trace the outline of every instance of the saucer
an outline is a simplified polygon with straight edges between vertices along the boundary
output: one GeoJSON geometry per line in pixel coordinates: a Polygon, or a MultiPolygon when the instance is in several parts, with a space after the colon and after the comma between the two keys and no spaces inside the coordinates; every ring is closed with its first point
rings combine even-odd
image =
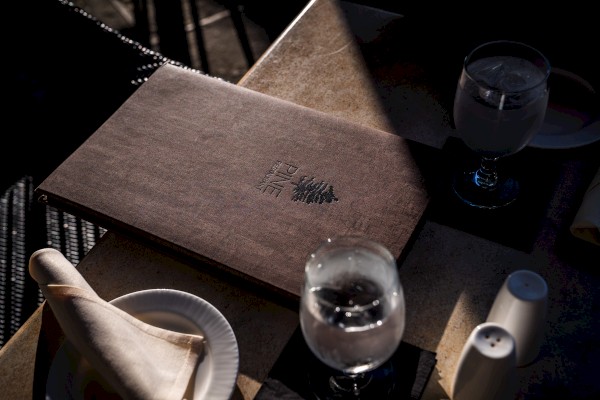
{"type": "MultiPolygon", "coordinates": [[[[195,378],[193,400],[229,400],[235,386],[239,367],[239,352],[235,335],[228,322],[216,308],[203,299],[189,293],[171,289],[150,289],[131,293],[112,300],[110,303],[145,322],[166,329],[186,333],[203,335],[206,340],[203,356],[198,366],[195,378]]],[[[95,381],[98,375],[79,354],[67,340],[59,349],[51,365],[46,385],[46,400],[69,399],[83,400],[84,387],[95,381]]]]}
{"type": "Polygon", "coordinates": [[[559,68],[553,68],[549,81],[550,95],[544,123],[540,131],[529,143],[530,147],[546,149],[566,149],[580,147],[600,140],[600,96],[588,81],[573,73],[559,68]]]}

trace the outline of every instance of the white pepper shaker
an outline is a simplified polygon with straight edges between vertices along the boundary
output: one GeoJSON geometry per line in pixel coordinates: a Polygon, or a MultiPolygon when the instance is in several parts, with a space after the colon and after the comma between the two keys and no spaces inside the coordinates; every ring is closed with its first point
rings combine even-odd
{"type": "Polygon", "coordinates": [[[488,315],[486,322],[495,322],[504,327],[514,338],[516,345],[517,366],[523,366],[532,362],[538,355],[543,338],[546,320],[548,288],[545,280],[538,274],[529,270],[518,270],[511,273],[505,280],[496,297],[488,315]]]}

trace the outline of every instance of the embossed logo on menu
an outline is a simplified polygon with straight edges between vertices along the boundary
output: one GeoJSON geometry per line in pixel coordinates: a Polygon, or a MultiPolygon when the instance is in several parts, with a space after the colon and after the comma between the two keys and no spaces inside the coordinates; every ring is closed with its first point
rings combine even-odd
{"type": "Polygon", "coordinates": [[[307,175],[300,174],[300,167],[289,163],[277,161],[271,167],[256,187],[259,190],[263,193],[270,196],[279,197],[289,191],[291,200],[295,202],[300,202],[308,204],[319,204],[335,202],[339,200],[334,191],[334,186],[325,181],[316,179],[314,176],[310,177],[307,175]]]}

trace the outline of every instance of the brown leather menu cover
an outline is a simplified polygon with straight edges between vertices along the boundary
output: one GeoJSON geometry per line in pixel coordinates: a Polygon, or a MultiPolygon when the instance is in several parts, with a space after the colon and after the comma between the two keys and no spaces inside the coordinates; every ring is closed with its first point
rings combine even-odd
{"type": "Polygon", "coordinates": [[[429,199],[422,176],[409,150],[407,141],[399,136],[366,127],[183,68],[166,64],[158,69],[106,122],[35,189],[39,200],[110,229],[140,238],[198,261],[198,265],[223,269],[295,298],[299,297],[305,261],[311,252],[328,237],[352,234],[367,236],[384,244],[398,258],[424,212],[429,199]]]}

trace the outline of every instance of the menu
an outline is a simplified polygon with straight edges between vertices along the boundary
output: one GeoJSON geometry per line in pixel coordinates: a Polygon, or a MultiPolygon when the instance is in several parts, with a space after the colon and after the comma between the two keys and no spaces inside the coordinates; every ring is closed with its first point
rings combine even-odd
{"type": "Polygon", "coordinates": [[[44,180],[34,191],[40,201],[86,219],[108,229],[132,236],[189,261],[192,266],[231,274],[294,299],[299,297],[306,258],[317,246],[328,238],[340,235],[363,235],[380,242],[399,258],[420,220],[429,201],[423,177],[411,152],[411,142],[397,135],[367,127],[312,109],[254,91],[189,69],[166,64],[157,69],[109,119],[44,180]]]}

